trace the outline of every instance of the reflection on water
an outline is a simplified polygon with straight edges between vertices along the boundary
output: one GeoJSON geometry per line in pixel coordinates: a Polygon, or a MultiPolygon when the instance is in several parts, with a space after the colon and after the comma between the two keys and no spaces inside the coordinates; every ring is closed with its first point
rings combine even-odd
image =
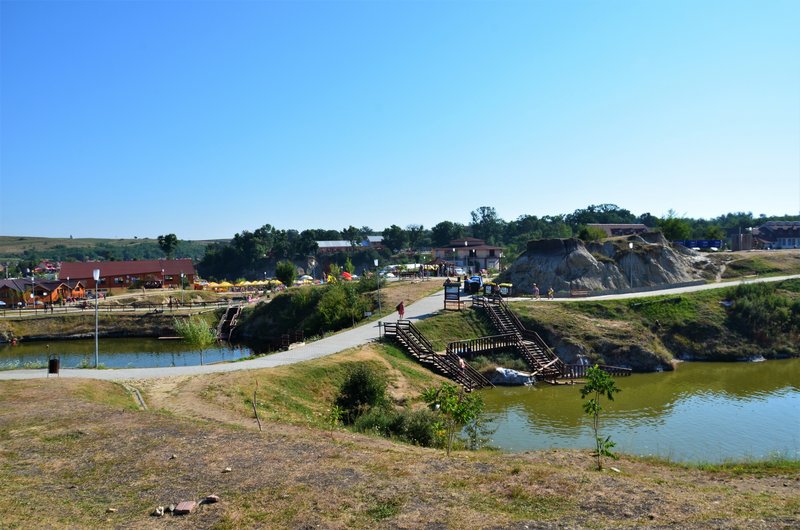
{"type": "MultiPolygon", "coordinates": [[[[620,451],[640,455],[657,455],[679,461],[719,461],[727,459],[764,458],[776,453],[800,459],[800,359],[756,363],[681,363],[675,372],[636,375],[616,380],[622,390],[612,402],[605,401],[601,432],[612,437],[620,451]]],[[[487,411],[497,427],[493,442],[496,446],[513,451],[547,448],[592,448],[593,436],[588,419],[583,413],[578,385],[554,387],[543,385],[535,388],[498,388],[482,392],[487,411]]]]}
{"type": "MultiPolygon", "coordinates": [[[[138,339],[102,339],[99,344],[99,363],[107,368],[139,368],[200,365],[235,360],[250,356],[252,352],[247,348],[218,345],[202,350],[193,349],[181,340],[138,339]]],[[[68,341],[21,343],[15,346],[7,345],[0,346],[0,368],[21,368],[33,365],[41,366],[46,365],[49,353],[60,356],[62,368],[94,367],[95,357],[95,344],[93,339],[68,341]]]]}

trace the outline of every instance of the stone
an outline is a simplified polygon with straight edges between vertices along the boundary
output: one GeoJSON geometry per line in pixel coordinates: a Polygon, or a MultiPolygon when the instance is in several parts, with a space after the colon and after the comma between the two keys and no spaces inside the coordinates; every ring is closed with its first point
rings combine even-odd
{"type": "Polygon", "coordinates": [[[614,467],[610,467],[610,471],[611,470],[617,473],[621,473],[621,472],[618,468],[614,467]]]}
{"type": "Polygon", "coordinates": [[[174,515],[184,515],[189,514],[197,507],[197,503],[194,501],[181,501],[173,511],[174,515]]]}
{"type": "Polygon", "coordinates": [[[209,495],[202,500],[204,501],[201,501],[201,504],[211,504],[216,503],[220,501],[220,499],[218,495],[212,494],[213,495],[209,495]]]}
{"type": "Polygon", "coordinates": [[[164,516],[165,512],[165,508],[162,506],[157,506],[151,515],[156,517],[160,517],[164,516]]]}
{"type": "Polygon", "coordinates": [[[167,509],[168,512],[173,513],[176,508],[175,504],[170,504],[167,509]]]}
{"type": "Polygon", "coordinates": [[[176,454],[172,454],[169,459],[169,460],[173,460],[177,458],[176,454]]]}
{"type": "Polygon", "coordinates": [[[228,473],[232,471],[232,468],[231,467],[227,467],[221,472],[226,473],[228,473]]]}
{"type": "Polygon", "coordinates": [[[113,513],[117,512],[117,509],[115,508],[107,508],[106,512],[109,513],[113,513]]]}

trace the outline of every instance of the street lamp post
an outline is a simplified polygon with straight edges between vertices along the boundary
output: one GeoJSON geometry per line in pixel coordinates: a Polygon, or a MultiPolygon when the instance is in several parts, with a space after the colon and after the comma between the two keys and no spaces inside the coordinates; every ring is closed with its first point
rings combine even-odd
{"type": "Polygon", "coordinates": [[[381,280],[380,271],[378,270],[379,260],[374,258],[374,264],[376,269],[376,273],[375,271],[378,287],[378,293],[377,302],[378,300],[379,317],[383,316],[382,315],[381,300],[381,280]]]}
{"type": "Polygon", "coordinates": [[[31,279],[32,287],[30,296],[31,300],[34,310],[34,314],[36,314],[36,310],[35,291],[35,279],[32,273],[31,279]]]}
{"type": "Polygon", "coordinates": [[[633,288],[632,273],[632,268],[633,264],[632,262],[633,256],[632,258],[634,245],[631,241],[628,244],[631,255],[629,267],[629,283],[631,288],[633,288]]]}
{"type": "Polygon", "coordinates": [[[180,273],[181,279],[181,304],[183,307],[184,301],[184,276],[185,276],[183,272],[180,273]]]}
{"type": "Polygon", "coordinates": [[[100,269],[93,269],[92,275],[95,282],[95,369],[99,368],[99,347],[98,334],[99,330],[98,319],[98,291],[100,275],[100,269]]]}

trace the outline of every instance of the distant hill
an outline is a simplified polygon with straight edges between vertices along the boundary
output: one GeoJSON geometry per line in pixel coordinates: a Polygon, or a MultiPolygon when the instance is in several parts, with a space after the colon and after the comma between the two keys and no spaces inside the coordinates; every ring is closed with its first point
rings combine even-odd
{"type": "MultiPolygon", "coordinates": [[[[32,261],[45,260],[68,261],[81,261],[89,259],[120,260],[149,259],[159,259],[165,256],[155,239],[146,238],[124,239],[84,238],[58,238],[15,236],[0,236],[0,261],[32,261]]],[[[223,240],[200,240],[194,241],[180,240],[174,257],[198,260],[203,257],[207,245],[223,240]]]]}

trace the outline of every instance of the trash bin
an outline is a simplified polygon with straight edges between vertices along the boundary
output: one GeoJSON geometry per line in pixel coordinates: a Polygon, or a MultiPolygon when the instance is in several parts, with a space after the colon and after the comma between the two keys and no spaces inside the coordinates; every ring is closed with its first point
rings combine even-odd
{"type": "Polygon", "coordinates": [[[507,296],[511,296],[513,291],[513,284],[507,283],[503,283],[499,284],[499,291],[501,295],[507,297],[507,296]]]}
{"type": "Polygon", "coordinates": [[[48,363],[48,378],[50,374],[54,374],[58,375],[60,367],[60,359],[56,356],[50,356],[48,363]]]}

